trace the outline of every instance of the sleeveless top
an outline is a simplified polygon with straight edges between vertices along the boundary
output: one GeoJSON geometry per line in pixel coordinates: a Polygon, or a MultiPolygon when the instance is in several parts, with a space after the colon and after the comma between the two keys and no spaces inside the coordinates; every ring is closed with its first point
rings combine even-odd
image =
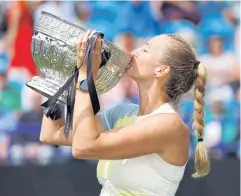
{"type": "MultiPolygon", "coordinates": [[[[140,157],[117,160],[99,160],[97,167],[97,176],[99,183],[103,186],[101,191],[100,196],[174,196],[181,180],[183,176],[186,164],[183,166],[176,166],[168,163],[157,154],[148,154],[140,157]]],[[[134,123],[154,114],[161,113],[175,113],[174,109],[167,103],[160,106],[160,107],[150,114],[142,116],[137,116],[139,108],[138,105],[132,104],[127,104],[119,105],[101,113],[101,118],[105,128],[107,130],[134,123]]]]}

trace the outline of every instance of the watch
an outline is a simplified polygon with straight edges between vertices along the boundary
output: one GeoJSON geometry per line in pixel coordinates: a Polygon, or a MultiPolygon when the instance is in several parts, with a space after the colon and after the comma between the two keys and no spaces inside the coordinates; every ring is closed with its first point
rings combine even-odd
{"type": "Polygon", "coordinates": [[[83,91],[88,92],[88,88],[87,79],[80,81],[76,84],[76,88],[79,90],[83,91]]]}

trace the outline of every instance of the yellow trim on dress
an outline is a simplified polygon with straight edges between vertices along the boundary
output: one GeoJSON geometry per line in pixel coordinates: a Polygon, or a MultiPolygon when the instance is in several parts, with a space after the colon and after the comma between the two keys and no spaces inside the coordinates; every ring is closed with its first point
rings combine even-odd
{"type": "Polygon", "coordinates": [[[119,127],[128,125],[132,123],[134,119],[134,117],[137,115],[133,114],[130,116],[127,115],[120,119],[115,123],[114,128],[118,128],[119,127]]]}
{"type": "Polygon", "coordinates": [[[108,171],[108,167],[111,161],[112,160],[100,160],[97,165],[97,177],[101,177],[102,178],[107,179],[108,171]]]}
{"type": "MultiPolygon", "coordinates": [[[[107,179],[108,173],[108,169],[110,168],[111,160],[99,160],[99,161],[97,165],[97,177],[100,177],[104,179],[107,179]]],[[[129,125],[129,124],[133,123],[134,118],[136,115],[134,114],[130,116],[127,115],[122,118],[121,118],[115,123],[114,128],[117,128],[123,126],[129,125]]]]}

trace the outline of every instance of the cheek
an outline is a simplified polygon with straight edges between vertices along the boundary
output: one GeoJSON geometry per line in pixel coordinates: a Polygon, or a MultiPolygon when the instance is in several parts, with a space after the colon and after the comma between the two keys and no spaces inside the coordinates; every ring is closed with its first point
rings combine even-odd
{"type": "Polygon", "coordinates": [[[144,71],[145,73],[152,72],[153,72],[154,66],[155,68],[155,63],[153,55],[149,54],[145,54],[141,56],[137,59],[137,66],[139,70],[143,72],[144,71]]]}
{"type": "Polygon", "coordinates": [[[127,74],[130,76],[135,76],[139,78],[146,78],[152,76],[154,72],[153,73],[154,67],[153,58],[152,56],[148,54],[143,54],[145,55],[139,56],[140,57],[136,58],[136,62],[132,64],[132,65],[129,69],[128,67],[127,74]]]}

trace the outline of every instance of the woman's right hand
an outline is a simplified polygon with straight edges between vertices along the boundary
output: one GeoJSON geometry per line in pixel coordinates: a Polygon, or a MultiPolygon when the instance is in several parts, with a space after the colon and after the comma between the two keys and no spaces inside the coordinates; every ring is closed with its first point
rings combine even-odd
{"type": "MultiPolygon", "coordinates": [[[[79,75],[87,77],[87,57],[85,61],[86,62],[83,62],[89,42],[90,39],[96,31],[95,30],[93,31],[88,30],[85,34],[80,36],[77,42],[76,48],[77,50],[77,57],[78,55],[77,62],[77,66],[79,69],[79,75]]],[[[101,63],[101,37],[99,37],[96,41],[91,53],[92,57],[92,67],[93,75],[94,81],[96,77],[101,63]]]]}

